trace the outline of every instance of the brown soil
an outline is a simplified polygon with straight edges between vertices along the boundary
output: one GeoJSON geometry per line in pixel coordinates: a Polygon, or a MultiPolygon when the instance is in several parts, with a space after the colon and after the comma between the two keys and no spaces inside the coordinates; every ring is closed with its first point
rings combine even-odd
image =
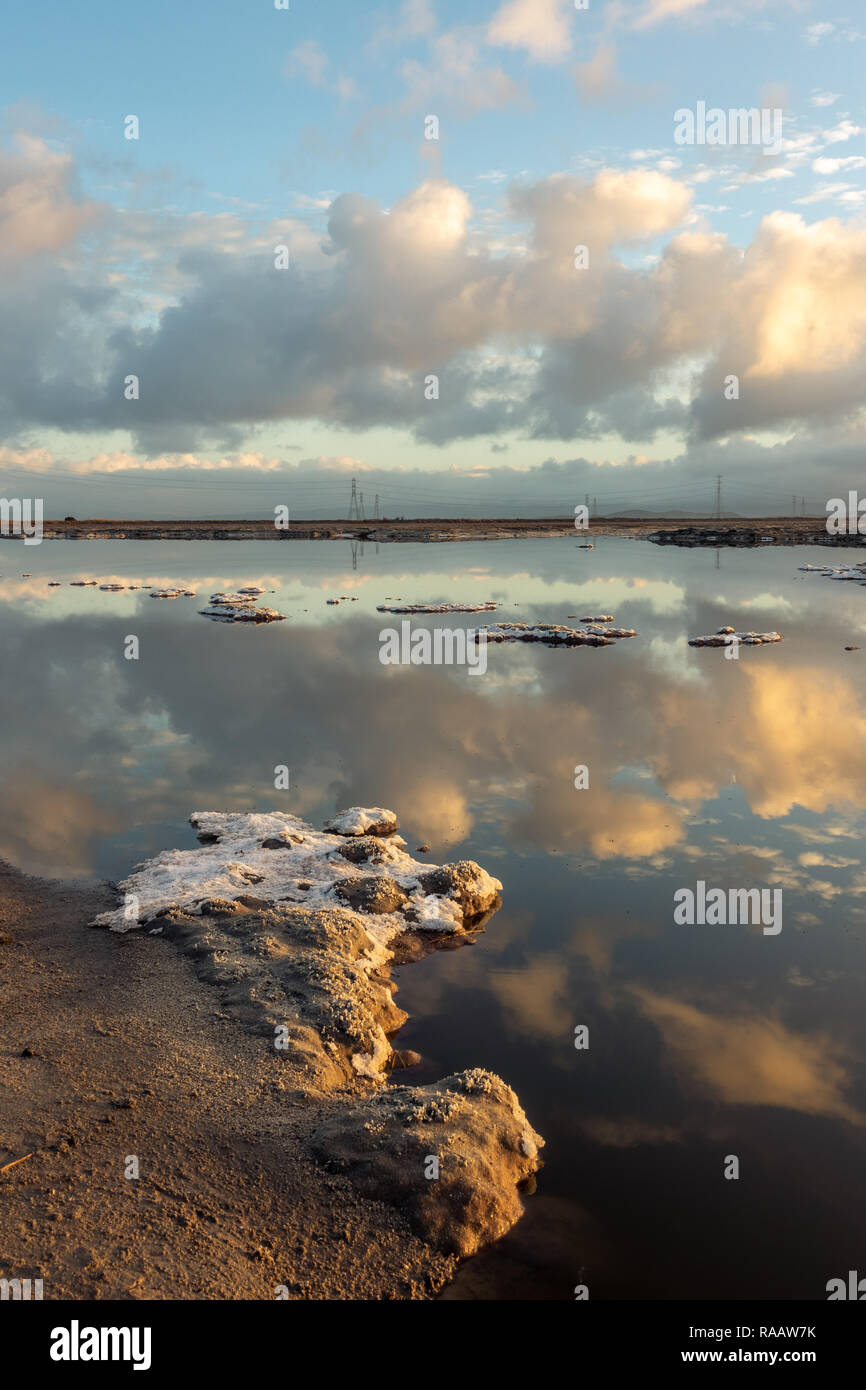
{"type": "Polygon", "coordinates": [[[0,1168],[30,1154],[0,1175],[0,1278],[43,1278],[45,1299],[273,1299],[280,1284],[296,1299],[413,1299],[433,1296],[452,1278],[458,1263],[416,1237],[399,1208],[363,1197],[348,1176],[326,1171],[305,1149],[306,1136],[332,1111],[294,1099],[283,1060],[223,1011],[218,997],[165,937],[89,929],[94,914],[115,904],[109,888],[30,879],[0,867],[0,1168]],[[139,1179],[123,1176],[129,1155],[139,1159],[139,1179]]]}
{"type": "MultiPolygon", "coordinates": [[[[741,518],[714,522],[711,518],[591,519],[588,533],[575,531],[571,516],[540,518],[402,518],[363,523],[334,520],[293,520],[287,530],[276,530],[273,520],[119,520],[99,518],[73,521],[44,521],[45,538],[87,539],[91,538],[174,539],[254,539],[263,540],[330,539],[340,536],[381,541],[463,541],[525,537],[569,537],[581,544],[597,535],[615,535],[642,538],[660,530],[677,530],[693,527],[709,533],[759,530],[762,535],[772,535],[789,543],[807,543],[814,539],[828,543],[824,518],[741,518]]],[[[840,536],[839,543],[844,543],[850,538],[840,536]]]]}

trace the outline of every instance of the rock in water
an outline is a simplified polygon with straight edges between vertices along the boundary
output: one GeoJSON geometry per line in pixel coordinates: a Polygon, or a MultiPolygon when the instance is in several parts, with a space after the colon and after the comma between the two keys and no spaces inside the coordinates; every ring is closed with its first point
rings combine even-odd
{"type": "Polygon", "coordinates": [[[430,1086],[390,1088],[364,1102],[344,1105],[313,1133],[312,1150],[329,1169],[348,1173],[366,1196],[398,1206],[421,1237],[440,1250],[464,1258],[506,1233],[523,1213],[517,1186],[536,1171],[542,1139],[531,1127],[513,1091],[500,1078],[479,1068],[451,1075],[430,1086]]]}

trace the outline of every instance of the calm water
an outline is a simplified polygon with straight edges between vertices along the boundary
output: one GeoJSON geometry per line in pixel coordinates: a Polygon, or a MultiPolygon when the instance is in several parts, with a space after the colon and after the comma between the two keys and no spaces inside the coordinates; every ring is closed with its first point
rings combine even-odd
{"type": "Polygon", "coordinates": [[[432,863],[471,856],[504,881],[504,906],[472,944],[399,970],[400,1002],[413,1016],[399,1038],[425,1056],[419,1081],[478,1064],[498,1071],[515,1089],[548,1147],[525,1218],[497,1248],[466,1264],[449,1296],[570,1298],[578,1281],[596,1298],[825,1298],[826,1280],[866,1266],[862,1181],[865,1107],[863,1020],[866,762],[866,592],[797,571],[816,551],[687,552],[604,538],[587,552],[564,540],[351,549],[349,543],[6,543],[0,550],[2,745],[5,782],[0,822],[0,856],[34,873],[118,877],[163,846],[196,844],[186,820],[192,809],[286,809],[317,822],[342,805],[391,806],[411,847],[427,842],[432,863]],[[416,601],[501,600],[500,618],[554,620],[606,611],[640,635],[606,649],[491,646],[485,677],[449,668],[382,668],[377,633],[398,620],[375,614],[386,597],[416,601]],[[784,924],[778,937],[744,926],[674,926],[673,892],[701,878],[716,887],[782,887],[784,924]],[[289,620],[259,629],[215,624],[196,614],[211,591],[257,582],[289,620]],[[685,640],[724,625],[782,631],[783,644],[742,650],[738,662],[685,640]],[[84,578],[193,586],[198,600],[47,586],[48,579],[84,578]],[[274,791],[274,765],[291,767],[291,792],[274,791]],[[126,635],[139,636],[140,660],[122,658],[126,635]],[[575,765],[589,766],[590,789],[574,790],[575,765]],[[725,1156],[739,1156],[740,1180],[724,1180],[725,1156]],[[576,1025],[589,1026],[589,1050],[574,1050],[576,1025]],[[325,606],[341,593],[360,601],[325,606]]]}

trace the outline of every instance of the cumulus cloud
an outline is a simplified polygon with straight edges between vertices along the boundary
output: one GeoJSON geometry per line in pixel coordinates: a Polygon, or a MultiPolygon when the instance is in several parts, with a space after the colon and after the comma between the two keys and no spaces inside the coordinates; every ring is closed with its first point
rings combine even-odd
{"type": "Polygon", "coordinates": [[[488,27],[487,38],[490,44],[523,50],[534,60],[545,63],[558,62],[567,56],[571,49],[569,14],[573,9],[568,0],[508,0],[495,13],[488,27]]]}
{"type": "Polygon", "coordinates": [[[288,218],[250,235],[234,213],[178,219],[115,215],[94,258],[70,243],[64,258],[26,256],[21,243],[38,207],[40,245],[57,244],[92,225],[96,209],[75,196],[74,168],[37,141],[8,159],[5,246],[18,267],[0,291],[0,400],[13,430],[124,431],[151,457],[248,450],[255,431],[270,422],[307,419],[359,429],[394,425],[436,445],[483,434],[566,440],[618,436],[643,445],[664,430],[705,441],[759,429],[855,418],[861,406],[866,347],[866,226],[833,218],[811,223],[791,212],[767,215],[745,251],[700,226],[689,186],[675,174],[645,168],[601,169],[591,179],[562,174],[505,189],[496,223],[477,220],[466,192],[442,178],[428,179],[386,209],[358,193],[341,194],[329,206],[326,238],[288,218]],[[292,268],[274,270],[275,237],[292,248],[292,268]],[[739,400],[725,400],[723,382],[731,372],[741,379],[739,400]],[[124,379],[139,376],[139,400],[124,398],[124,379]],[[439,399],[424,397],[429,374],[439,377],[439,399]],[[139,279],[128,272],[137,255],[148,273],[139,279]],[[587,247],[588,267],[575,265],[576,247],[587,247]],[[634,257],[635,248],[652,248],[650,258],[634,257]],[[524,231],[503,237],[502,226],[524,231]]]}
{"type": "Polygon", "coordinates": [[[737,373],[745,383],[735,407],[740,428],[751,428],[857,408],[861,399],[866,346],[866,228],[856,223],[846,225],[834,217],[811,225],[795,213],[778,212],[765,218],[730,283],[732,293],[724,328],[694,404],[694,414],[702,434],[724,433],[732,421],[718,384],[727,372],[737,373]]]}

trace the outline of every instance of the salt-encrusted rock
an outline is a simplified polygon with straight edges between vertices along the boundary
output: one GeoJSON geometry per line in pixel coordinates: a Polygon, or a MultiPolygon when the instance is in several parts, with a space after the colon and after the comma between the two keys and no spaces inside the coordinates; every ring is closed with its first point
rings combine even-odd
{"type": "Polygon", "coordinates": [[[211,595],[209,605],[204,609],[199,611],[201,615],[220,622],[247,622],[259,624],[285,620],[285,615],[270,607],[258,607],[258,597],[266,591],[256,586],[248,586],[235,592],[218,592],[211,595]]]}
{"type": "MultiPolygon", "coordinates": [[[[379,975],[401,938],[420,933],[463,933],[499,907],[502,884],[470,860],[436,869],[411,858],[401,837],[383,832],[397,823],[391,811],[353,807],[333,818],[338,825],[381,830],[379,837],[322,832],[285,813],[246,814],[196,813],[191,817],[202,846],[195,850],[167,850],[139,867],[120,886],[124,901],[96,922],[122,932],[153,924],[184,941],[195,960],[212,959],[212,978],[240,988],[240,980],[250,981],[238,997],[248,1018],[256,1017],[261,1027],[278,1025],[288,1014],[316,1027],[319,1037],[338,1042],[344,1072],[378,1078],[391,1050],[386,1034],[395,1028],[393,1002],[379,975]],[[352,1016],[357,1026],[328,1033],[327,1019],[352,1016]],[[363,944],[346,959],[339,942],[348,939],[363,944]],[[364,1027],[355,1015],[360,997],[367,1000],[364,1027]],[[317,993],[299,986],[300,977],[317,980],[317,993]],[[348,849],[368,851],[355,862],[344,855],[348,849]]],[[[335,1059],[322,1053],[317,1062],[322,1075],[334,1073],[335,1059]]]]}
{"type": "Polygon", "coordinates": [[[542,1138],[532,1129],[513,1091],[500,1078],[479,1068],[452,1075],[431,1086],[392,1087],[367,1100],[342,1107],[313,1132],[312,1149],[327,1169],[346,1173],[366,1196],[397,1205],[407,1215],[415,1231],[432,1246],[463,1258],[506,1233],[523,1213],[517,1187],[538,1169],[542,1138]]]}
{"type": "Polygon", "coordinates": [[[325,822],[325,829],[341,836],[361,836],[365,835],[384,836],[391,835],[397,828],[397,818],[392,811],[381,808],[369,808],[351,807],[325,822]]]}
{"type": "MultiPolygon", "coordinates": [[[[344,844],[339,845],[336,852],[350,863],[359,864],[385,864],[395,857],[391,837],[386,838],[369,835],[346,839],[344,844]]],[[[401,837],[393,837],[403,845],[401,837]]]]}
{"type": "Polygon", "coordinates": [[[634,629],[614,628],[605,626],[577,628],[571,628],[563,624],[542,623],[530,624],[523,622],[505,622],[481,627],[475,631],[475,641],[481,640],[481,634],[485,634],[487,642],[496,643],[508,641],[537,642],[555,646],[577,646],[584,645],[597,646],[612,645],[615,639],[635,637],[636,633],[634,629]]]}
{"type": "Polygon", "coordinates": [[[459,902],[467,918],[474,918],[488,911],[495,906],[501,892],[502,885],[475,862],[464,860],[452,865],[426,868],[418,877],[418,881],[425,894],[449,898],[459,902]]]}
{"type": "Polygon", "coordinates": [[[582,617],[578,620],[583,623],[606,623],[613,622],[613,615],[600,615],[596,616],[588,616],[582,617]]]}
{"type": "Polygon", "coordinates": [[[500,904],[501,884],[471,860],[436,868],[413,861],[394,831],[397,818],[390,811],[354,807],[333,817],[341,832],[318,831],[289,814],[196,813],[190,818],[203,844],[196,850],[168,850],[142,865],[120,885],[125,901],[96,922],[120,931],[151,923],[189,958],[200,979],[218,990],[224,1009],[247,1028],[265,1037],[285,1063],[292,1100],[316,1104],[311,1147],[315,1159],[346,1172],[372,1199],[392,1202],[406,1213],[420,1236],[438,1249],[464,1257],[505,1233],[523,1212],[517,1188],[536,1172],[541,1143],[508,1085],[485,1070],[465,1071],[432,1085],[381,1089],[390,1071],[420,1062],[418,1053],[393,1051],[391,1040],[408,1017],[395,1003],[387,971],[402,938],[416,958],[423,928],[464,933],[500,904]],[[388,862],[388,873],[379,871],[379,856],[388,862]]]}
{"type": "Polygon", "coordinates": [[[848,582],[854,582],[866,585],[866,562],[860,564],[836,566],[829,565],[817,566],[810,564],[805,564],[798,567],[801,571],[813,572],[835,581],[848,582]]]}
{"type": "Polygon", "coordinates": [[[347,905],[362,912],[378,914],[395,912],[408,902],[408,894],[393,879],[386,875],[340,880],[334,885],[336,895],[347,905]]]}
{"type": "Polygon", "coordinates": [[[778,642],[782,640],[781,635],[776,632],[759,633],[755,632],[735,632],[731,627],[725,627],[717,630],[715,634],[689,639],[689,645],[696,647],[723,647],[730,646],[732,637],[744,645],[758,645],[778,642]]]}
{"type": "Polygon", "coordinates": [[[377,611],[398,614],[433,614],[468,613],[497,610],[498,603],[490,601],[476,604],[459,603],[426,604],[420,603],[401,606],[377,605],[377,611]]]}

